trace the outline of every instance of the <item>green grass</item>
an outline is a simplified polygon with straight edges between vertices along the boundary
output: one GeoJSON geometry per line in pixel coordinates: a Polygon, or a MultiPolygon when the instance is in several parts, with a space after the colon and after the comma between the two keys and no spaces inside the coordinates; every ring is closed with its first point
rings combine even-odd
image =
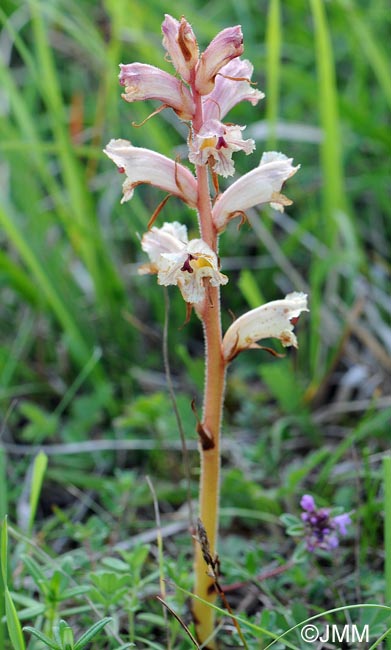
{"type": "MultiPolygon", "coordinates": [[[[130,203],[119,205],[122,179],[101,151],[110,138],[118,136],[175,158],[187,134],[167,110],[136,129],[157,105],[122,102],[117,78],[119,62],[143,61],[170,70],[161,45],[160,26],[165,12],[178,13],[164,2],[32,0],[26,3],[7,0],[1,6],[0,107],[0,411],[1,416],[0,507],[3,530],[0,618],[7,613],[8,627],[0,620],[0,648],[41,650],[42,644],[21,630],[17,620],[58,644],[91,638],[91,650],[116,650],[134,642],[138,648],[194,648],[182,622],[189,624],[187,594],[192,588],[192,542],[185,510],[188,489],[176,421],[169,398],[162,357],[163,295],[154,278],[137,274],[136,267],[145,260],[138,241],[162,193],[141,186],[130,203]],[[159,505],[163,548],[157,530],[153,498],[144,476],[148,475],[159,505]],[[161,579],[165,579],[167,608],[156,600],[161,579]],[[49,463],[32,462],[30,458],[42,448],[49,463]]],[[[267,96],[257,107],[239,106],[227,118],[257,133],[255,154],[236,157],[238,174],[250,170],[268,147],[286,153],[302,166],[284,190],[294,203],[283,216],[265,210],[249,215],[253,227],[231,225],[221,238],[222,270],[230,277],[222,298],[224,328],[247,309],[296,289],[309,292],[311,312],[297,324],[300,350],[277,360],[260,351],[244,352],[229,368],[224,428],[220,558],[224,585],[240,584],[228,595],[250,650],[266,647],[272,638],[292,629],[275,647],[303,647],[296,625],[335,606],[341,610],[320,620],[342,625],[351,617],[357,625],[370,624],[372,644],[386,632],[388,612],[370,607],[343,612],[343,605],[390,604],[390,558],[383,545],[390,535],[389,452],[389,323],[386,311],[390,266],[389,160],[391,140],[387,125],[391,99],[391,84],[388,72],[386,4],[346,0],[330,3],[313,0],[207,3],[190,0],[185,11],[203,48],[221,28],[241,22],[245,39],[245,55],[254,65],[254,79],[267,96]],[[338,507],[352,513],[353,525],[334,556],[309,557],[284,530],[279,518],[284,511],[298,517],[301,494],[312,493],[320,506],[338,507]],[[236,610],[254,581],[270,606],[252,612],[236,610]]],[[[189,448],[191,495],[196,499],[198,460],[192,399],[199,409],[202,392],[202,333],[196,316],[185,326],[185,310],[177,291],[171,290],[168,340],[173,386],[189,448]]],[[[193,213],[171,198],[159,219],[185,221],[196,235],[193,213]]],[[[219,632],[224,648],[236,643],[224,629],[219,632]]]]}

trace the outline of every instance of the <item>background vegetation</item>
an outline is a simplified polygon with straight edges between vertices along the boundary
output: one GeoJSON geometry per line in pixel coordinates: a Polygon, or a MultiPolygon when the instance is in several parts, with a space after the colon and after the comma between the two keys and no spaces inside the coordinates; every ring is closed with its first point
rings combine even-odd
{"type": "MultiPolygon", "coordinates": [[[[295,202],[284,215],[254,211],[238,233],[234,223],[221,240],[222,267],[231,280],[223,293],[223,319],[227,327],[231,309],[236,315],[294,289],[309,291],[311,311],[298,325],[299,350],[278,361],[262,352],[243,353],[230,367],[225,417],[220,554],[224,585],[234,585],[227,597],[243,618],[256,623],[259,631],[243,628],[249,648],[263,648],[273,639],[258,626],[277,634],[330,607],[391,602],[391,559],[384,579],[383,520],[391,527],[391,504],[384,518],[384,477],[381,460],[389,454],[391,332],[387,314],[390,240],[389,175],[391,85],[386,60],[386,2],[299,0],[187,1],[185,10],[163,0],[79,0],[3,0],[1,7],[0,62],[0,408],[1,412],[0,515],[8,514],[8,570],[5,564],[5,526],[3,530],[3,581],[9,582],[0,609],[11,623],[11,642],[4,620],[0,623],[0,647],[36,650],[51,646],[18,629],[11,599],[24,625],[32,625],[52,639],[56,628],[64,650],[68,631],[58,621],[65,618],[77,639],[105,615],[113,618],[88,646],[95,650],[112,650],[130,642],[138,648],[189,648],[193,645],[177,620],[156,601],[161,576],[167,578],[165,599],[189,625],[187,590],[191,590],[192,541],[187,527],[188,482],[162,360],[162,333],[166,316],[162,291],[153,278],[137,275],[137,266],[144,260],[138,240],[162,195],[140,187],[129,204],[119,205],[122,180],[101,150],[111,137],[122,137],[170,156],[182,154],[185,131],[168,110],[135,129],[155,106],[125,103],[119,98],[118,63],[140,61],[171,69],[163,57],[160,28],[164,13],[186,13],[203,47],[222,28],[240,22],[245,36],[245,56],[254,63],[254,78],[267,97],[257,107],[237,106],[228,119],[248,126],[246,133],[257,141],[256,154],[235,160],[240,174],[254,167],[264,149],[280,149],[302,165],[286,192],[295,202]],[[279,518],[284,511],[298,516],[301,494],[311,493],[319,505],[340,506],[354,518],[348,535],[334,556],[301,554],[279,518]],[[163,558],[159,550],[153,493],[161,511],[163,558]]],[[[202,332],[195,316],[186,327],[183,300],[175,290],[169,291],[169,355],[173,383],[189,450],[191,499],[196,499],[198,463],[192,399],[199,404],[202,387],[202,332]]],[[[372,642],[386,630],[386,610],[358,608],[321,621],[370,623],[372,642]]],[[[194,229],[193,215],[172,199],[160,219],[185,221],[194,229]]],[[[241,647],[229,616],[219,634],[224,647],[241,647]]],[[[273,647],[306,647],[295,630],[273,647]]]]}

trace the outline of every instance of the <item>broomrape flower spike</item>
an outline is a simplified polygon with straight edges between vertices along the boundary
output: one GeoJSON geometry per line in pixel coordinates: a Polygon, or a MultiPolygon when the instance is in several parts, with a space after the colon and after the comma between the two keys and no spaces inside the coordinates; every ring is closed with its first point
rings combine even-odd
{"type": "MultiPolygon", "coordinates": [[[[242,350],[258,346],[256,342],[269,337],[278,338],[284,346],[297,346],[294,325],[301,312],[307,311],[307,295],[297,292],[248,312],[234,322],[223,337],[220,316],[220,287],[229,281],[221,271],[218,253],[218,237],[225,229],[229,221],[254,206],[268,204],[279,211],[292,202],[281,192],[283,184],[299,169],[284,153],[264,152],[258,167],[238,179],[212,201],[210,185],[218,189],[217,174],[227,178],[235,174],[234,153],[243,152],[248,156],[255,148],[254,140],[242,138],[244,127],[224,121],[229,111],[242,101],[255,105],[265,96],[252,82],[253,65],[241,57],[244,50],[241,26],[229,27],[221,31],[201,53],[192,27],[183,15],[179,20],[167,14],[162,24],[163,42],[167,60],[173,64],[174,75],[146,63],[135,62],[120,65],[119,81],[124,90],[122,98],[131,104],[135,101],[155,100],[162,104],[152,115],[164,108],[171,108],[181,120],[188,122],[188,159],[194,167],[194,173],[183,164],[148,149],[133,146],[129,140],[113,139],[106,145],[105,153],[125,176],[121,204],[130,200],[138,184],[147,183],[175,197],[197,212],[200,237],[189,239],[186,226],[178,222],[166,222],[160,227],[153,226],[141,238],[141,247],[150,260],[140,268],[140,273],[156,273],[158,284],[177,286],[187,304],[193,307],[202,322],[205,347],[205,380],[202,420],[197,420],[197,430],[200,440],[201,467],[199,497],[199,516],[203,539],[195,547],[195,598],[192,606],[197,639],[205,650],[215,650],[214,633],[214,611],[210,604],[217,598],[214,580],[203,551],[207,546],[210,559],[216,557],[218,530],[220,454],[220,435],[226,371],[230,361],[242,350]]],[[[166,204],[166,196],[153,213],[149,223],[153,223],[166,204]]],[[[345,523],[334,518],[334,525],[341,531],[345,523]]]]}

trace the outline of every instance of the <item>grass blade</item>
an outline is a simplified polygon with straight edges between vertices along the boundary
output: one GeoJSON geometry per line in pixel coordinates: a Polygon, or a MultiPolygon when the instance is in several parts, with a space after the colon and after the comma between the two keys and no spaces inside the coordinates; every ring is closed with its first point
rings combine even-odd
{"type": "Polygon", "coordinates": [[[282,41],[280,7],[280,0],[270,0],[267,19],[266,40],[266,86],[267,90],[266,113],[266,118],[268,125],[268,129],[267,150],[274,150],[277,144],[276,127],[278,118],[279,104],[280,78],[281,44],[282,41]]]}
{"type": "Polygon", "coordinates": [[[8,538],[7,521],[7,517],[5,517],[2,523],[0,545],[0,559],[1,573],[4,585],[5,586],[7,585],[8,573],[8,538]]]}
{"type": "Polygon", "coordinates": [[[29,514],[28,530],[31,535],[34,522],[42,485],[48,461],[48,457],[41,451],[36,457],[34,461],[32,476],[31,481],[31,486],[29,504],[30,511],[29,514]]]}
{"type": "MultiPolygon", "coordinates": [[[[391,454],[390,456],[385,457],[383,462],[384,478],[384,511],[385,515],[384,520],[384,537],[385,559],[385,604],[391,604],[391,454]]],[[[387,650],[391,650],[391,633],[386,640],[386,644],[387,650]]]]}
{"type": "Polygon", "coordinates": [[[389,68],[389,61],[387,55],[383,50],[375,38],[367,21],[362,16],[354,4],[353,0],[339,0],[340,5],[344,8],[347,14],[347,24],[349,28],[352,27],[356,34],[361,53],[365,55],[378,81],[387,100],[389,106],[391,109],[391,80],[389,68]]]}
{"type": "Polygon", "coordinates": [[[337,216],[340,211],[346,212],[346,204],[344,192],[344,182],[342,162],[341,139],[339,121],[338,105],[333,52],[323,0],[310,0],[315,30],[316,63],[317,67],[318,81],[319,113],[324,136],[321,148],[321,161],[323,181],[323,194],[324,218],[326,222],[323,224],[324,242],[331,247],[336,240],[337,228],[336,230],[337,216]]]}
{"type": "MultiPolygon", "coordinates": [[[[87,363],[91,357],[91,353],[81,334],[77,325],[60,296],[57,292],[50,279],[36,255],[22,235],[15,222],[4,210],[0,208],[0,223],[34,278],[40,287],[41,291],[69,338],[69,344],[71,352],[78,364],[83,365],[87,363]]],[[[91,376],[98,377],[99,373],[99,366],[97,365],[93,370],[91,376]]]]}
{"type": "Polygon", "coordinates": [[[16,609],[8,589],[7,582],[7,567],[8,545],[8,539],[7,518],[5,517],[2,524],[1,535],[1,546],[0,555],[1,571],[4,594],[5,610],[6,620],[9,636],[14,649],[15,650],[25,650],[25,645],[22,630],[16,609]]]}
{"type": "Polygon", "coordinates": [[[0,521],[3,521],[7,514],[8,509],[7,488],[6,458],[6,453],[3,447],[0,445],[0,483],[1,487],[0,494],[0,521]]]}
{"type": "Polygon", "coordinates": [[[7,276],[10,286],[13,286],[16,291],[21,294],[26,301],[35,306],[39,304],[39,295],[37,289],[31,281],[26,273],[12,261],[8,255],[4,251],[0,251],[0,270],[7,276]]]}
{"type": "MultiPolygon", "coordinates": [[[[3,488],[0,492],[0,521],[5,521],[7,506],[7,487],[6,464],[5,450],[0,446],[0,481],[3,488]]],[[[3,568],[1,565],[0,576],[0,648],[5,647],[5,642],[6,634],[5,623],[3,619],[5,615],[5,583],[3,575],[3,568]]],[[[0,548],[1,559],[3,556],[3,549],[0,548]]]]}
{"type": "Polygon", "coordinates": [[[79,244],[86,265],[93,279],[98,298],[101,304],[111,306],[117,301],[116,297],[121,286],[114,268],[108,259],[103,241],[100,236],[100,231],[84,180],[84,173],[76,157],[69,135],[64,107],[64,102],[59,85],[59,76],[56,71],[53,52],[48,39],[48,31],[43,14],[44,4],[36,0],[31,0],[30,3],[33,31],[36,49],[36,64],[41,71],[40,80],[40,89],[49,113],[53,133],[56,143],[64,180],[71,206],[70,211],[79,225],[81,236],[79,244]]]}

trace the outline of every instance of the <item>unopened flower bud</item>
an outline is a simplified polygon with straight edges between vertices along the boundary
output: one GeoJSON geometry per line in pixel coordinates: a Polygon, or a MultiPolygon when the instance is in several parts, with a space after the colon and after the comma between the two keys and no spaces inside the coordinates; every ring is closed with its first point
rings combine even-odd
{"type": "Polygon", "coordinates": [[[242,30],[240,26],[225,28],[213,39],[201,56],[196,71],[195,87],[201,95],[205,95],[209,93],[213,90],[216,76],[224,65],[233,59],[240,56],[244,51],[242,30]]]}
{"type": "Polygon", "coordinates": [[[192,76],[192,72],[197,64],[199,53],[197,40],[190,25],[184,17],[181,18],[180,22],[166,13],[165,18],[162,24],[163,38],[163,46],[167,51],[176,70],[185,82],[190,82],[192,76]]]}

